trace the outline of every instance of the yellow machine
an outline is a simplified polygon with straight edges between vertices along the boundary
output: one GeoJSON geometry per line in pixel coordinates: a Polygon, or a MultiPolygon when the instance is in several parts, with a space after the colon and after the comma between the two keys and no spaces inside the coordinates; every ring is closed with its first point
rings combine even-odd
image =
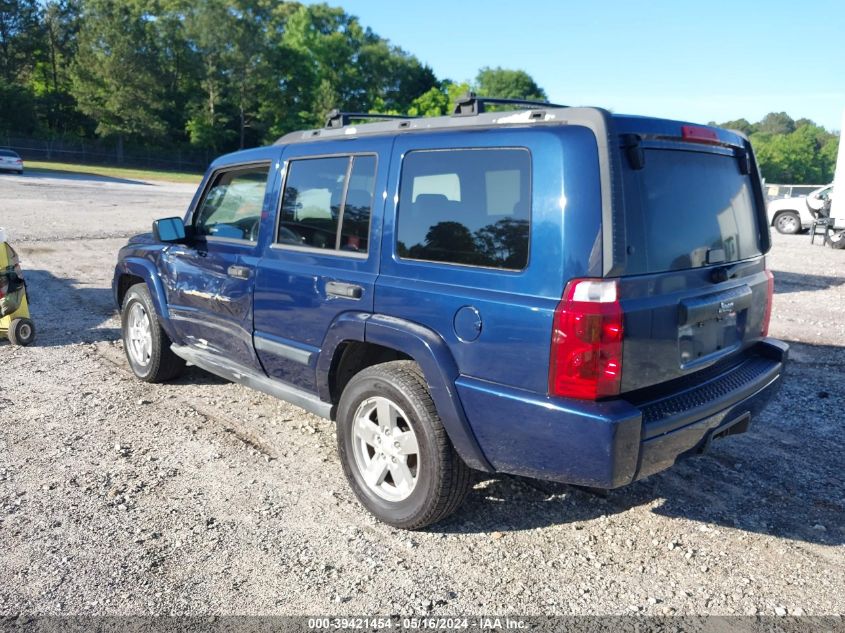
{"type": "Polygon", "coordinates": [[[4,230],[0,227],[0,335],[6,334],[11,343],[24,346],[32,343],[35,338],[35,327],[30,318],[28,306],[26,288],[17,255],[14,250],[6,241],[6,235],[4,230]]]}

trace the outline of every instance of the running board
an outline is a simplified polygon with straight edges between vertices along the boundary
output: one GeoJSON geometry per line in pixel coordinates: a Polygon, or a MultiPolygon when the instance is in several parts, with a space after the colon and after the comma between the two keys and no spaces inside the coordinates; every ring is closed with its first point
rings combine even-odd
{"type": "Polygon", "coordinates": [[[323,418],[332,419],[332,404],[320,400],[317,396],[259,374],[238,364],[192,347],[172,344],[170,350],[187,362],[225,379],[257,390],[279,399],[289,402],[323,418]]]}

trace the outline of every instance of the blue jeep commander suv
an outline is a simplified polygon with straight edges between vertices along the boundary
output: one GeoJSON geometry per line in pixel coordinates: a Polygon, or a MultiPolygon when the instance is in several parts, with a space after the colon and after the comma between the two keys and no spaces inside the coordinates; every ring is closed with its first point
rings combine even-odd
{"type": "Polygon", "coordinates": [[[707,448],[712,439],[743,432],[779,386],[788,347],[767,337],[774,281],[764,262],[770,244],[764,194],[751,145],[741,134],[717,128],[541,103],[467,97],[457,102],[454,115],[427,119],[333,113],[325,128],[287,134],[272,146],[226,154],[210,166],[184,218],[156,220],[152,233],[135,237],[119,252],[113,287],[121,311],[125,352],[135,376],[150,383],[174,378],[187,363],[286,400],[336,422],[339,454],[348,482],[364,506],[380,520],[404,528],[421,528],[454,512],[471,486],[472,470],[509,473],[604,489],[617,488],[669,467],[680,457],[707,448]]]}

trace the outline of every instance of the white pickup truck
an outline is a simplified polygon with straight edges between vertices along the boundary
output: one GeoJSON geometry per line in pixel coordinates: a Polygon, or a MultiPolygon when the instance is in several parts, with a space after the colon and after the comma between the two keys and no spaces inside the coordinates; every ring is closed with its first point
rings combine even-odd
{"type": "Polygon", "coordinates": [[[770,201],[767,206],[769,223],[779,232],[785,234],[795,234],[810,227],[815,217],[815,213],[820,210],[833,191],[833,184],[817,189],[805,196],[783,198],[770,201]]]}

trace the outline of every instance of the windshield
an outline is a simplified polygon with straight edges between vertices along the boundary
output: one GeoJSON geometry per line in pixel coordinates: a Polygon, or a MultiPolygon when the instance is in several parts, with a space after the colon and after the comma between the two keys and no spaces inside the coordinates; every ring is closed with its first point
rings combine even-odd
{"type": "Polygon", "coordinates": [[[629,273],[649,273],[685,269],[741,260],[760,255],[759,233],[750,178],[740,173],[737,159],[732,156],[713,153],[677,150],[647,149],[645,153],[645,167],[640,170],[627,170],[626,206],[628,214],[629,263],[629,273]]]}

